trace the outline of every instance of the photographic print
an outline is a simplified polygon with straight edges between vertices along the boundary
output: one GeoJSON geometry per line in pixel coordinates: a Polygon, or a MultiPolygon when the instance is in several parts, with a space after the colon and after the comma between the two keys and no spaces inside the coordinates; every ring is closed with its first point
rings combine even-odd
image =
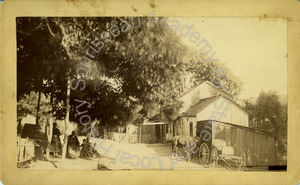
{"type": "Polygon", "coordinates": [[[287,18],[233,18],[201,17],[161,17],[153,12],[146,17],[16,17],[17,55],[17,121],[16,125],[17,143],[17,170],[81,170],[118,171],[122,170],[191,171],[286,171],[287,165],[287,18]]]}

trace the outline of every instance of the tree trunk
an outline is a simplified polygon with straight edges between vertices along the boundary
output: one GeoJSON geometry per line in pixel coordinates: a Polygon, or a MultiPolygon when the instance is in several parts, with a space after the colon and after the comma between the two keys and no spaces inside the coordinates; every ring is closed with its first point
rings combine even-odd
{"type": "Polygon", "coordinates": [[[38,94],[37,108],[36,115],[36,125],[38,125],[39,119],[39,111],[40,107],[41,95],[41,91],[39,91],[38,94]]]}
{"type": "Polygon", "coordinates": [[[48,120],[47,131],[46,130],[48,142],[47,144],[46,155],[46,159],[49,159],[50,146],[51,146],[52,139],[53,123],[53,94],[51,91],[50,100],[50,118],[48,120]]]}
{"type": "Polygon", "coordinates": [[[67,152],[66,153],[67,149],[68,137],[67,133],[69,124],[69,119],[70,107],[69,102],[70,104],[70,77],[68,74],[67,89],[66,106],[66,112],[65,123],[64,140],[62,151],[62,157],[61,164],[62,164],[66,156],[67,152]]]}

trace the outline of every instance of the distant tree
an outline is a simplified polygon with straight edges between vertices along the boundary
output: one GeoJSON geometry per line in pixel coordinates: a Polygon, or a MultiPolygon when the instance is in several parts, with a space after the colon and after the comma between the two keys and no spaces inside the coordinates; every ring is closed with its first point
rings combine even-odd
{"type": "MultiPolygon", "coordinates": [[[[18,102],[17,103],[17,112],[18,130],[18,134],[21,130],[21,123],[22,119],[28,115],[30,115],[41,118],[39,119],[41,120],[45,120],[49,119],[52,115],[50,114],[51,112],[51,108],[49,100],[49,97],[47,97],[43,94],[41,94],[40,99],[39,111],[37,111],[38,101],[37,102],[39,94],[33,91],[29,94],[26,94],[20,98],[18,102]]],[[[41,126],[41,122],[37,123],[41,126]]]]}
{"type": "MultiPolygon", "coordinates": [[[[18,101],[20,102],[17,102],[17,115],[18,119],[21,119],[25,117],[29,114],[36,116],[37,101],[38,97],[38,93],[32,92],[30,94],[23,96],[23,98],[18,101]]],[[[40,106],[41,111],[39,112],[39,116],[44,118],[48,116],[50,108],[49,97],[47,98],[43,93],[41,96],[41,102],[40,106]]]]}
{"type": "Polygon", "coordinates": [[[278,145],[279,150],[280,152],[283,146],[282,143],[282,138],[286,136],[287,126],[287,106],[285,105],[281,105],[280,101],[279,100],[279,96],[273,91],[266,92],[262,91],[257,99],[255,109],[255,114],[254,112],[255,117],[262,121],[262,127],[264,131],[273,135],[278,145]]]}
{"type": "Polygon", "coordinates": [[[255,112],[256,108],[255,105],[256,107],[255,103],[254,103],[249,100],[245,100],[244,102],[243,109],[247,112],[249,116],[249,120],[253,120],[254,117],[255,119],[255,112]]]}
{"type": "Polygon", "coordinates": [[[276,93],[271,91],[267,93],[263,91],[262,91],[257,99],[256,104],[255,116],[259,119],[265,120],[263,121],[269,120],[269,124],[265,123],[264,128],[265,126],[264,130],[269,131],[267,132],[277,133],[282,126],[284,125],[284,121],[283,108],[281,104],[280,105],[279,97],[276,93]]]}

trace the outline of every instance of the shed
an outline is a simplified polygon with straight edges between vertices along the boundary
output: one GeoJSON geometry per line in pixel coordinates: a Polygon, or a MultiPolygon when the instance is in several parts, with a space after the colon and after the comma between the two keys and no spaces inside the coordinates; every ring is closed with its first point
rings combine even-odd
{"type": "Polygon", "coordinates": [[[163,113],[160,113],[150,118],[145,120],[143,124],[141,126],[141,142],[144,143],[162,143],[168,141],[172,139],[172,129],[171,124],[163,113]]]}

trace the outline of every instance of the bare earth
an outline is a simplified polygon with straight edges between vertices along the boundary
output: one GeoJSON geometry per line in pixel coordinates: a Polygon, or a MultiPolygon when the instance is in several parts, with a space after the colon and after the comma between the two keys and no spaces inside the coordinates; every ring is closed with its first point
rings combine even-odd
{"type": "MultiPolygon", "coordinates": [[[[101,154],[101,158],[97,159],[83,159],[79,158],[75,159],[70,159],[66,158],[62,164],[61,162],[61,158],[57,158],[51,157],[49,161],[38,160],[32,164],[32,167],[28,168],[22,168],[22,170],[162,170],[162,171],[179,170],[229,170],[220,166],[216,167],[209,166],[205,165],[206,166],[201,165],[197,156],[196,156],[189,162],[182,159],[176,160],[176,157],[168,157],[171,153],[171,144],[133,144],[121,143],[109,140],[100,140],[97,145],[98,146],[101,141],[103,141],[102,145],[98,149],[97,151],[101,154]],[[105,152],[106,156],[104,157],[105,152]]],[[[183,157],[184,159],[184,153],[182,153],[183,157]]],[[[83,138],[78,138],[81,140],[83,138]]]]}

